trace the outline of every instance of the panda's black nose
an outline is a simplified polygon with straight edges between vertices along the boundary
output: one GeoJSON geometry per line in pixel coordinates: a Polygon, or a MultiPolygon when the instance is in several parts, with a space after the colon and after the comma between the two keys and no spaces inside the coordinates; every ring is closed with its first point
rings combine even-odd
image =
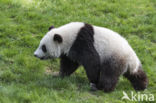
{"type": "Polygon", "coordinates": [[[39,57],[35,54],[34,55],[35,57],[39,57]]]}

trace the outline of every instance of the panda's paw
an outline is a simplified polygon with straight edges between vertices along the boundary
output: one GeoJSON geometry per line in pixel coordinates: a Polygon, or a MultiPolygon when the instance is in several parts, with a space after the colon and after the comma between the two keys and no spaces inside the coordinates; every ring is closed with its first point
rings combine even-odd
{"type": "Polygon", "coordinates": [[[98,90],[96,86],[96,84],[92,83],[90,83],[91,92],[92,91],[97,91],[98,90]]]}

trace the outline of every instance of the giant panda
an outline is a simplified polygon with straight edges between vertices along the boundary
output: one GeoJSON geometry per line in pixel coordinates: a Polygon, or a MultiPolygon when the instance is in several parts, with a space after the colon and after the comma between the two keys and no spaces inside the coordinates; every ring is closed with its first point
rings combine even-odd
{"type": "Polygon", "coordinates": [[[71,75],[81,64],[83,66],[85,70],[90,83],[91,89],[92,90],[103,90],[107,92],[113,91],[119,79],[120,75],[122,75],[128,79],[131,83],[135,90],[143,90],[147,87],[148,83],[148,80],[146,75],[142,68],[142,67],[141,63],[136,54],[129,44],[128,43],[122,36],[115,32],[109,29],[81,22],[71,22],[60,27],[56,28],[51,27],[47,33],[42,39],[40,42],[39,46],[34,53],[34,56],[40,58],[41,60],[57,58],[60,58],[60,73],[59,73],[61,77],[67,76],[71,75]]]}

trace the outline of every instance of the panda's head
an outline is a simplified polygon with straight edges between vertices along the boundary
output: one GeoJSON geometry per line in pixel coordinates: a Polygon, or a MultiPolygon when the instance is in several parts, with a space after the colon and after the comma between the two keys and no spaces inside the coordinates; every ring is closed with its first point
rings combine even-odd
{"type": "Polygon", "coordinates": [[[44,59],[50,59],[59,57],[61,55],[61,51],[60,47],[61,43],[62,45],[63,39],[61,35],[54,32],[56,30],[50,30],[42,39],[40,42],[39,46],[34,53],[34,56],[39,58],[43,60],[44,59]]]}

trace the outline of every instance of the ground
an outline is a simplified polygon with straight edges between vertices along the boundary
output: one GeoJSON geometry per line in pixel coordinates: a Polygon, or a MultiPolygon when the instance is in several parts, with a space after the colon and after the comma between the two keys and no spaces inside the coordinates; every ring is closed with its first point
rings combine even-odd
{"type": "Polygon", "coordinates": [[[41,38],[43,37],[48,30],[49,26],[53,25],[57,27],[72,21],[80,21],[92,24],[109,28],[119,33],[127,39],[134,50],[135,50],[143,65],[144,71],[146,72],[149,79],[149,84],[146,90],[138,93],[152,94],[156,97],[156,0],[0,0],[0,103],[106,103],[130,103],[133,101],[126,100],[122,100],[123,92],[124,90],[129,96],[132,90],[135,94],[136,93],[128,80],[121,76],[120,80],[116,88],[113,92],[109,93],[104,93],[103,91],[91,92],[87,78],[83,67],[81,67],[73,74],[69,77],[62,79],[58,77],[53,77],[52,75],[59,71],[59,59],[46,61],[42,61],[34,57],[33,54],[39,43],[41,38]]]}

